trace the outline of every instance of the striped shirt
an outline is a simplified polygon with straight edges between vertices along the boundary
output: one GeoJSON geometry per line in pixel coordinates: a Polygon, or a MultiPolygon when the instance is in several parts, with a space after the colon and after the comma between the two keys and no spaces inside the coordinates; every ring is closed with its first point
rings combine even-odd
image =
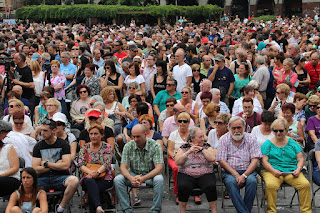
{"type": "Polygon", "coordinates": [[[162,164],[164,163],[163,159],[162,150],[160,144],[153,140],[149,138],[146,138],[146,143],[144,148],[140,149],[136,144],[134,140],[132,140],[125,145],[123,150],[121,163],[124,164],[128,164],[131,171],[135,173],[136,174],[140,174],[145,175],[154,169],[156,164],[162,164]]]}
{"type": "Polygon", "coordinates": [[[230,132],[228,132],[220,138],[220,142],[218,146],[217,151],[216,161],[226,161],[233,169],[238,170],[246,170],[250,164],[252,158],[262,158],[261,150],[255,138],[248,133],[244,132],[243,142],[239,145],[241,146],[236,146],[233,141],[230,132]]]}

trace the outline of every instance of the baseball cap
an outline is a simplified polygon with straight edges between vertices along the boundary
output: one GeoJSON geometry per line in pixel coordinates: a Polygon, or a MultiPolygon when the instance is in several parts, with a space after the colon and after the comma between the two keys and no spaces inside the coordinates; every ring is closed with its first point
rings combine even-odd
{"type": "Polygon", "coordinates": [[[225,59],[225,57],[221,54],[217,54],[215,58],[213,59],[216,61],[224,61],[225,59]]]}
{"type": "Polygon", "coordinates": [[[59,122],[67,123],[67,120],[66,115],[60,112],[58,112],[54,114],[52,119],[56,122],[61,121],[59,122]]]}
{"type": "Polygon", "coordinates": [[[31,60],[32,61],[36,61],[40,58],[40,54],[38,53],[33,53],[31,60]]]}
{"type": "Polygon", "coordinates": [[[88,117],[93,117],[97,118],[101,117],[101,113],[100,110],[96,109],[92,109],[88,114],[88,117]]]}

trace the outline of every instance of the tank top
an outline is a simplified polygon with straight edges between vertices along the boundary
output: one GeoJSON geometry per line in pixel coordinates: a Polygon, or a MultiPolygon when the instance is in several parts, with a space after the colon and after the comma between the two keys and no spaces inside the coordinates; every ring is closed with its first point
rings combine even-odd
{"type": "MultiPolygon", "coordinates": [[[[10,150],[13,145],[11,144],[4,144],[0,152],[0,173],[3,173],[7,171],[11,168],[10,165],[8,158],[8,154],[10,150]]],[[[8,177],[12,177],[18,179],[16,180],[20,180],[20,178],[19,171],[14,174],[8,177]]]]}
{"type": "Polygon", "coordinates": [[[117,103],[119,102],[115,101],[114,101],[111,109],[107,109],[107,107],[105,110],[107,113],[109,117],[109,118],[114,120],[115,124],[121,123],[121,117],[120,115],[116,115],[115,112],[115,111],[119,111],[119,108],[117,103]]]}
{"type": "Polygon", "coordinates": [[[40,120],[47,116],[48,114],[48,112],[44,109],[42,103],[39,108],[39,120],[40,120]]]}
{"type": "MultiPolygon", "coordinates": [[[[36,204],[32,205],[32,201],[28,202],[22,202],[22,206],[20,207],[23,212],[24,213],[30,213],[32,212],[35,207],[36,209],[36,204]]],[[[37,201],[39,194],[44,190],[41,190],[37,193],[36,199],[37,201]]],[[[18,194],[18,199],[20,199],[20,194],[18,190],[16,190],[17,196],[18,194]]]]}
{"type": "Polygon", "coordinates": [[[299,138],[298,131],[298,127],[297,129],[298,125],[298,121],[294,119],[292,124],[293,125],[289,126],[289,132],[293,134],[293,138],[297,139],[299,138]]]}
{"type": "Polygon", "coordinates": [[[154,91],[156,96],[158,93],[159,92],[166,89],[166,83],[167,75],[165,76],[164,77],[163,81],[159,83],[156,81],[157,75],[156,73],[154,76],[154,91]]]}
{"type": "MultiPolygon", "coordinates": [[[[109,77],[108,78],[108,85],[113,85],[118,86],[118,82],[120,75],[119,73],[116,73],[116,79],[114,80],[109,77]]],[[[115,90],[118,100],[121,101],[121,95],[120,90],[115,90]]]]}

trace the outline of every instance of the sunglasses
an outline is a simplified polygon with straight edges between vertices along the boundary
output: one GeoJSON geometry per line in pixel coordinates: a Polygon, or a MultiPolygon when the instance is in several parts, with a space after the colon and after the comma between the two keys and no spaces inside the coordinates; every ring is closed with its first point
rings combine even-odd
{"type": "Polygon", "coordinates": [[[320,109],[320,107],[317,107],[317,109],[320,109]]]}
{"type": "Polygon", "coordinates": [[[178,120],[178,123],[185,123],[185,124],[189,122],[188,120],[178,120]]]}
{"type": "Polygon", "coordinates": [[[275,130],[271,130],[275,133],[279,132],[282,133],[284,132],[284,129],[273,129],[275,130]]]}
{"type": "Polygon", "coordinates": [[[87,90],[83,91],[79,91],[80,94],[87,93],[87,90]]]}
{"type": "Polygon", "coordinates": [[[166,84],[166,86],[173,86],[175,84],[166,84]]]}
{"type": "Polygon", "coordinates": [[[320,90],[315,91],[318,93],[320,93],[320,90]]]}
{"type": "Polygon", "coordinates": [[[77,56],[73,56],[75,57],[71,57],[74,58],[79,58],[77,56]]]}
{"type": "Polygon", "coordinates": [[[23,125],[25,123],[23,122],[15,122],[14,120],[14,124],[17,125],[23,125]]]}
{"type": "Polygon", "coordinates": [[[189,92],[187,91],[182,91],[181,94],[189,94],[189,92]]]}
{"type": "Polygon", "coordinates": [[[105,69],[111,69],[111,67],[105,67],[105,69]]]}
{"type": "Polygon", "coordinates": [[[317,107],[317,105],[309,105],[310,108],[315,107],[317,107]]]}
{"type": "Polygon", "coordinates": [[[137,89],[134,87],[129,87],[129,89],[137,89]]]}
{"type": "Polygon", "coordinates": [[[91,116],[90,115],[89,120],[96,120],[100,117],[95,117],[91,116]]]}
{"type": "Polygon", "coordinates": [[[200,72],[200,69],[195,69],[197,70],[191,70],[194,72],[200,72]]]}
{"type": "Polygon", "coordinates": [[[174,104],[167,104],[166,107],[174,107],[174,104]]]}
{"type": "Polygon", "coordinates": [[[52,120],[48,119],[44,119],[41,124],[44,125],[51,125],[52,123],[56,123],[52,120]]]}
{"type": "Polygon", "coordinates": [[[65,126],[65,123],[61,122],[57,121],[59,122],[56,122],[57,126],[65,126]]]}
{"type": "Polygon", "coordinates": [[[93,103],[88,104],[91,106],[92,106],[95,104],[93,103]]]}
{"type": "Polygon", "coordinates": [[[15,105],[9,105],[9,108],[14,108],[15,105]]]}
{"type": "Polygon", "coordinates": [[[80,50],[78,49],[71,49],[74,50],[80,50]]]}
{"type": "Polygon", "coordinates": [[[225,123],[224,122],[218,121],[214,121],[214,125],[215,124],[221,125],[225,123]]]}

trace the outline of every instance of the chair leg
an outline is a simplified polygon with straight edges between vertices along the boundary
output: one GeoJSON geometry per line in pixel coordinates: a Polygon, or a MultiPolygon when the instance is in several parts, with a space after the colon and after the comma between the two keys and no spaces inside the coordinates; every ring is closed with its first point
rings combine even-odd
{"type": "Polygon", "coordinates": [[[260,213],[259,199],[258,194],[257,192],[256,194],[256,199],[257,205],[258,213],[260,213]]]}
{"type": "MultiPolygon", "coordinates": [[[[296,194],[297,194],[298,198],[298,202],[299,200],[299,194],[298,190],[295,189],[295,191],[291,199],[290,206],[290,208],[292,208],[293,202],[293,200],[296,194]]],[[[284,186],[284,188],[285,188],[285,187],[284,186]]]]}

